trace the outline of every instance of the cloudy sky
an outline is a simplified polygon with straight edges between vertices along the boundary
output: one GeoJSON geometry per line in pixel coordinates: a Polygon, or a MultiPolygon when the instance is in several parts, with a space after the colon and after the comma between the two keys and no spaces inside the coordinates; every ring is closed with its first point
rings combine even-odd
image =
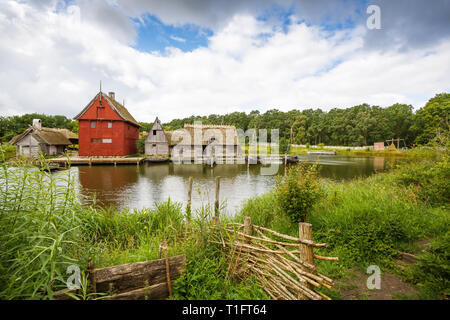
{"type": "Polygon", "coordinates": [[[438,92],[450,92],[450,0],[380,0],[376,1],[338,0],[237,0],[219,1],[197,0],[54,0],[18,1],[0,0],[0,116],[36,112],[74,117],[99,90],[100,79],[105,92],[114,91],[119,102],[125,101],[126,106],[138,121],[153,121],[157,115],[164,121],[187,116],[242,111],[277,109],[286,111],[291,109],[348,107],[363,103],[385,106],[398,102],[411,104],[417,109],[438,92]],[[381,29],[369,29],[366,24],[374,12],[366,13],[370,4],[379,6],[381,14],[381,29]]]}

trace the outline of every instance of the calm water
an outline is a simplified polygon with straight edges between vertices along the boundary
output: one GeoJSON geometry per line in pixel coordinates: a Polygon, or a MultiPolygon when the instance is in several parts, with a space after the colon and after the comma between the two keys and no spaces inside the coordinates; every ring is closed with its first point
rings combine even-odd
{"type": "MultiPolygon", "coordinates": [[[[226,205],[225,211],[229,214],[237,211],[245,200],[268,191],[274,187],[276,175],[261,175],[261,165],[252,165],[248,172],[245,164],[217,165],[213,167],[191,164],[153,163],[139,166],[132,165],[110,166],[80,166],[72,168],[78,175],[82,193],[92,199],[95,193],[97,201],[106,206],[112,205],[118,208],[135,208],[152,207],[155,202],[166,201],[169,197],[174,201],[180,202],[186,206],[188,182],[190,176],[194,176],[192,200],[192,205],[194,209],[205,205],[214,203],[215,183],[215,176],[221,176],[220,201],[226,205]]],[[[394,159],[378,157],[320,156],[305,156],[301,160],[308,161],[317,161],[320,166],[320,173],[322,177],[337,180],[366,176],[385,169],[394,159]]],[[[281,175],[284,171],[284,168],[281,164],[278,171],[281,175]]]]}

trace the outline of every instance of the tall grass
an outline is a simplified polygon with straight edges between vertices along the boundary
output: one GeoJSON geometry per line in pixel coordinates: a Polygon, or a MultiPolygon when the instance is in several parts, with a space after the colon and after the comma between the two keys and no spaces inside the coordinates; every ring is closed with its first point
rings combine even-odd
{"type": "Polygon", "coordinates": [[[174,298],[181,299],[235,299],[245,299],[268,298],[252,279],[239,283],[227,278],[223,271],[226,256],[217,246],[209,241],[211,236],[210,223],[213,211],[211,206],[203,206],[188,222],[181,204],[170,201],[156,203],[153,208],[118,211],[112,208],[102,208],[95,205],[83,206],[78,191],[79,187],[71,169],[57,174],[49,173],[46,169],[45,159],[41,159],[44,164],[42,168],[31,167],[19,159],[14,165],[1,164],[0,177],[0,299],[51,299],[53,292],[66,287],[66,281],[69,275],[65,273],[69,265],[78,265],[82,271],[86,269],[88,258],[92,258],[96,267],[101,267],[158,258],[160,245],[163,239],[167,241],[169,255],[187,254],[187,273],[174,285],[174,298]]]}

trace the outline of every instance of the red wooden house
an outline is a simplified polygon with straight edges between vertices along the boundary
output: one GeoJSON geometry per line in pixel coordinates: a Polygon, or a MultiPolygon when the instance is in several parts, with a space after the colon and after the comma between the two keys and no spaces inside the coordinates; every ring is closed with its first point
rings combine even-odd
{"type": "Polygon", "coordinates": [[[140,126],[126,108],[115,100],[114,92],[110,92],[108,96],[100,91],[79,114],[74,119],[79,121],[79,156],[123,156],[137,153],[136,142],[139,136],[139,130],[140,126]]]}

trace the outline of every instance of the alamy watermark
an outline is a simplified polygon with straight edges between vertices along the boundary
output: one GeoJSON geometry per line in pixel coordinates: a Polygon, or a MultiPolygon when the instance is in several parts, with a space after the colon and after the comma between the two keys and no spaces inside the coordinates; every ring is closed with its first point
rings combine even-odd
{"type": "Polygon", "coordinates": [[[381,29],[381,10],[379,6],[377,5],[369,5],[367,8],[366,13],[370,15],[367,19],[366,21],[366,25],[369,30],[372,30],[377,29],[377,30],[381,29]]]}
{"type": "MultiPolygon", "coordinates": [[[[217,125],[203,125],[201,121],[197,121],[192,125],[187,125],[182,129],[178,129],[172,132],[170,139],[173,145],[169,150],[172,160],[176,164],[199,164],[213,162],[217,164],[244,164],[247,162],[251,164],[263,163],[260,169],[261,175],[277,175],[283,156],[279,153],[279,129],[273,129],[269,130],[265,129],[249,129],[245,131],[241,129],[237,129],[233,126],[217,125]],[[247,157],[245,150],[247,147],[247,157]]],[[[148,142],[150,146],[154,142],[148,142]]]]}
{"type": "Polygon", "coordinates": [[[71,265],[67,267],[66,273],[71,275],[67,278],[66,285],[68,289],[80,289],[81,287],[81,271],[79,266],[77,265],[71,265]]]}
{"type": "Polygon", "coordinates": [[[373,290],[375,289],[380,290],[381,288],[381,271],[378,265],[370,265],[367,269],[366,273],[371,275],[367,279],[366,285],[369,290],[373,290]]]}

